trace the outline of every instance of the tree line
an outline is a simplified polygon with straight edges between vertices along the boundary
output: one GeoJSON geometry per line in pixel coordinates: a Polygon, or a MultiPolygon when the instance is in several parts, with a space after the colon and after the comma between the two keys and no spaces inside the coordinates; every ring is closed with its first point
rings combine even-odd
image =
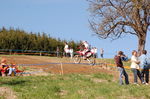
{"type": "Polygon", "coordinates": [[[62,40],[59,38],[54,38],[49,35],[48,35],[45,33],[36,33],[30,32],[30,33],[23,30],[10,28],[11,29],[7,29],[4,27],[0,29],[0,49],[11,49],[24,50],[28,50],[45,51],[56,51],[56,50],[58,46],[60,50],[62,53],[64,46],[64,42],[68,42],[68,45],[72,47],[73,49],[77,49],[77,47],[79,44],[79,42],[76,42],[72,40],[68,41],[66,40],[62,40]]]}

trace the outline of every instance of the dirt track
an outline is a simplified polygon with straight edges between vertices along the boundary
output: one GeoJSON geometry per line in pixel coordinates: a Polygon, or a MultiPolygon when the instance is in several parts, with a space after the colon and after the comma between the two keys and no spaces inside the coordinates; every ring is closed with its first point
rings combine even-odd
{"type": "MultiPolygon", "coordinates": [[[[6,56],[7,60],[8,60],[8,64],[12,62],[15,62],[17,64],[27,64],[27,66],[26,67],[30,67],[30,68],[35,70],[36,71],[42,70],[42,71],[54,74],[60,74],[62,70],[61,69],[61,64],[62,62],[63,72],[65,74],[76,73],[80,74],[84,74],[99,73],[105,73],[114,75],[115,80],[118,79],[118,73],[116,69],[116,68],[108,66],[108,67],[100,65],[93,66],[89,65],[81,64],[72,64],[73,62],[74,61],[69,58],[60,58],[52,57],[36,56],[25,56],[21,55],[23,56],[6,56]],[[57,64],[44,64],[46,63],[59,63],[57,64]],[[28,63],[29,64],[35,64],[33,65],[28,66],[28,63]],[[66,63],[71,63],[69,64],[64,64],[66,63]],[[37,64],[42,64],[40,65],[35,65],[37,64]]],[[[88,61],[84,61],[81,63],[85,63],[88,61]]],[[[131,80],[132,77],[130,77],[131,80]]],[[[131,74],[129,75],[131,76],[131,74]]]]}
{"type": "MultiPolygon", "coordinates": [[[[54,73],[60,73],[61,67],[61,62],[62,64],[63,69],[64,73],[64,74],[73,73],[87,73],[85,74],[91,73],[106,72],[110,73],[110,69],[108,72],[106,69],[102,69],[102,67],[100,65],[94,66],[82,64],[73,64],[73,60],[72,60],[69,58],[60,58],[50,57],[34,56],[3,56],[3,57],[7,58],[8,62],[8,64],[12,62],[18,64],[33,64],[35,65],[28,66],[28,67],[40,69],[44,69],[44,71],[54,73]],[[70,64],[65,64],[65,63],[69,63],[70,64]],[[48,64],[47,64],[45,63],[50,63],[48,64]],[[54,64],[57,63],[59,64],[54,64]],[[40,64],[42,65],[37,65],[40,64]],[[51,63],[53,64],[49,64],[51,63]]],[[[82,63],[87,63],[87,61],[82,61],[82,63]]]]}

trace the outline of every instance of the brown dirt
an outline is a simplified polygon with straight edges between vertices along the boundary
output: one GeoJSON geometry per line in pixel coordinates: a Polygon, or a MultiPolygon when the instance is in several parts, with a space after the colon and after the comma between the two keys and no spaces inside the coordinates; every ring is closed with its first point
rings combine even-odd
{"type": "Polygon", "coordinates": [[[5,99],[17,99],[16,95],[15,94],[12,90],[13,89],[11,89],[7,87],[0,87],[0,96],[3,96],[4,98],[5,99]]]}
{"type": "MultiPolygon", "coordinates": [[[[74,61],[69,58],[60,58],[52,57],[36,56],[27,56],[22,55],[18,56],[2,56],[6,58],[8,63],[15,62],[17,64],[35,64],[52,63],[60,63],[58,64],[39,65],[35,65],[27,66],[25,67],[30,67],[31,70],[32,68],[32,72],[30,73],[34,72],[34,73],[34,75],[39,75],[39,73],[43,75],[48,75],[46,74],[48,73],[57,74],[61,74],[62,72],[63,71],[63,74],[68,74],[72,73],[85,74],[102,73],[112,74],[114,76],[114,80],[117,80],[118,78],[118,72],[116,68],[112,66],[111,68],[111,66],[103,65],[98,65],[94,66],[81,64],[63,64],[66,63],[74,63],[72,62],[74,61]],[[62,66],[63,70],[61,68],[61,64],[62,62],[62,66]],[[35,73],[36,72],[37,70],[37,73],[35,73]],[[46,71],[47,73],[45,73],[46,71]]],[[[82,61],[82,63],[87,63],[87,61],[82,61]]],[[[131,80],[132,77],[130,77],[131,80]]],[[[131,74],[129,75],[131,76],[131,74]]]]}

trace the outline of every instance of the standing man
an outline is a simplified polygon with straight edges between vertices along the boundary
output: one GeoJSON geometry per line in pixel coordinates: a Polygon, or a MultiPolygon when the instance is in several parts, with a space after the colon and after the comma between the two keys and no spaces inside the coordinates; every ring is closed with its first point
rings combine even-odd
{"type": "Polygon", "coordinates": [[[60,50],[58,46],[57,45],[56,52],[56,56],[59,57],[60,55],[60,50]]]}
{"type": "Polygon", "coordinates": [[[67,42],[65,42],[64,50],[66,58],[67,56],[68,58],[69,52],[69,44],[68,46],[67,42]]]}
{"type": "Polygon", "coordinates": [[[123,85],[123,75],[125,78],[125,83],[128,85],[129,84],[128,75],[125,70],[123,64],[123,62],[121,62],[126,60],[123,60],[127,58],[126,57],[121,50],[120,52],[119,50],[118,55],[115,56],[114,59],[119,72],[119,77],[120,85],[123,85]]]}
{"type": "Polygon", "coordinates": [[[143,50],[140,57],[139,56],[140,64],[139,63],[141,70],[141,77],[142,83],[148,85],[149,81],[149,70],[148,61],[148,57],[146,56],[147,52],[146,50],[143,50]],[[145,76],[145,80],[144,78],[145,76]]]}
{"type": "Polygon", "coordinates": [[[97,53],[97,49],[98,48],[94,47],[94,57],[97,58],[98,57],[97,53]]]}
{"type": "Polygon", "coordinates": [[[101,58],[103,58],[104,50],[102,47],[100,50],[100,54],[101,58]]]}
{"type": "Polygon", "coordinates": [[[74,53],[74,52],[72,47],[71,46],[69,52],[70,50],[70,56],[72,60],[74,53]]]}

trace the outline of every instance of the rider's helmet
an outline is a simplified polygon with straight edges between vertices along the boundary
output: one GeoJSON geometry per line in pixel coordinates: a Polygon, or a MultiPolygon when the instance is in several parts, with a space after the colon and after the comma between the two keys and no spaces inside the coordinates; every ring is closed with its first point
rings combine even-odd
{"type": "Polygon", "coordinates": [[[82,43],[83,43],[87,42],[83,40],[82,43]]]}
{"type": "Polygon", "coordinates": [[[82,41],[82,44],[87,44],[87,41],[82,41]]]}

